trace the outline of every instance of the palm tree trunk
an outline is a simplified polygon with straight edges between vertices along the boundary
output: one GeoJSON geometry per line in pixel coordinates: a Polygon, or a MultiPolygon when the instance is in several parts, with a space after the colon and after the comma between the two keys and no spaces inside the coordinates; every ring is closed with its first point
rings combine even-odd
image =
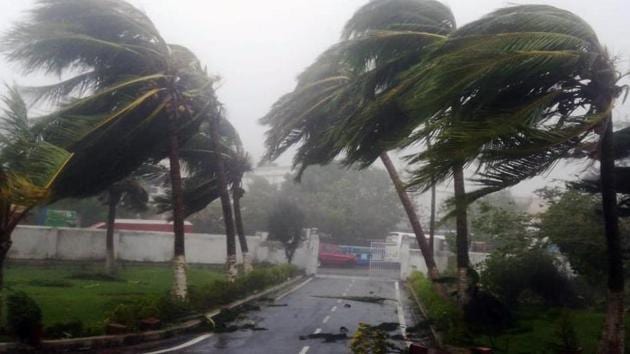
{"type": "Polygon", "coordinates": [[[431,192],[430,211],[429,234],[429,248],[432,255],[434,256],[434,245],[435,227],[436,221],[435,223],[436,213],[436,188],[434,183],[431,187],[431,192]]]}
{"type": "Polygon", "coordinates": [[[115,263],[114,248],[114,235],[116,212],[117,205],[120,199],[120,195],[110,190],[108,193],[108,215],[107,220],[106,243],[106,255],[105,270],[107,274],[111,275],[115,273],[115,269],[116,267],[115,263]]]}
{"type": "Polygon", "coordinates": [[[244,228],[241,211],[240,202],[243,192],[240,181],[233,186],[232,193],[233,191],[233,197],[234,220],[241,250],[243,261],[243,269],[246,274],[252,270],[252,265],[250,257],[248,253],[248,249],[247,240],[245,235],[244,228]]]}
{"type": "Polygon", "coordinates": [[[465,187],[463,165],[459,164],[453,168],[454,176],[454,186],[456,217],[456,229],[457,233],[456,238],[457,260],[458,286],[458,302],[460,306],[465,305],[469,300],[467,295],[469,286],[468,271],[469,273],[468,229],[467,220],[467,207],[465,199],[465,187]]]}
{"type": "Polygon", "coordinates": [[[187,299],[187,276],[186,271],[185,248],[184,217],[182,182],[179,158],[179,146],[177,130],[177,114],[170,120],[170,141],[169,156],[173,211],[174,247],[174,256],[173,260],[174,274],[172,293],[175,298],[182,300],[187,299]]]}
{"type": "Polygon", "coordinates": [[[615,188],[614,157],[612,115],[610,115],[605,123],[605,128],[601,138],[600,153],[600,163],[601,189],[608,263],[608,290],[607,309],[602,336],[599,346],[599,353],[624,354],[624,284],[622,250],[619,232],[617,213],[617,200],[615,188]]]}
{"type": "Polygon", "coordinates": [[[226,260],[227,276],[228,282],[234,282],[238,274],[236,254],[236,245],[234,223],[231,204],[226,180],[225,167],[221,152],[222,152],[218,130],[220,116],[216,114],[210,120],[210,133],[216,160],[216,168],[217,180],[222,208],[226,232],[227,262],[226,260]]]}
{"type": "Polygon", "coordinates": [[[406,213],[416,238],[416,240],[423,256],[428,272],[428,277],[434,281],[440,276],[433,256],[433,252],[429,249],[423,230],[416,213],[415,208],[404,187],[403,183],[398,174],[391,160],[386,152],[383,152],[380,157],[394,185],[400,200],[406,213]]]}

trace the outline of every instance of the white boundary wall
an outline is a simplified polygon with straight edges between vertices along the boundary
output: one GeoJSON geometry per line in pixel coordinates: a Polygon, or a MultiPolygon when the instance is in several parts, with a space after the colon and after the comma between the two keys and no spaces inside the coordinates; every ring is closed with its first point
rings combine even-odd
{"type": "MultiPolygon", "coordinates": [[[[19,225],[13,233],[12,237],[13,243],[8,255],[10,259],[21,260],[101,261],[105,259],[105,230],[73,228],[56,228],[19,225]]],[[[173,256],[173,233],[164,232],[116,231],[114,235],[114,247],[116,258],[125,261],[150,262],[169,262],[173,256]]],[[[186,234],[186,259],[188,263],[211,264],[223,264],[226,260],[226,244],[225,235],[199,234],[186,234]]],[[[274,263],[287,263],[281,243],[275,241],[268,241],[264,235],[246,236],[250,254],[254,261],[274,263]]],[[[293,262],[298,267],[304,269],[310,274],[314,274],[318,261],[319,239],[317,233],[307,230],[307,238],[296,251],[293,262]]],[[[240,263],[242,257],[239,245],[237,243],[237,257],[240,263]]]]}

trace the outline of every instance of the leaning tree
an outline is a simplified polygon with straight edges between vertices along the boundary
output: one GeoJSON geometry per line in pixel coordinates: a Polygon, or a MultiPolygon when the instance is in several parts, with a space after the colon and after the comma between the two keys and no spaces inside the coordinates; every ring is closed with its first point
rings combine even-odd
{"type": "MultiPolygon", "coordinates": [[[[221,111],[216,111],[217,117],[207,117],[202,123],[198,132],[188,140],[181,150],[181,157],[188,171],[188,176],[184,178],[183,199],[185,217],[200,211],[217,199],[221,199],[226,236],[227,261],[226,266],[229,280],[234,281],[237,274],[235,228],[238,233],[239,240],[244,259],[248,259],[247,254],[247,245],[240,216],[239,195],[234,194],[234,219],[232,215],[232,207],[228,192],[229,185],[235,194],[235,185],[240,186],[243,175],[249,168],[249,163],[242,148],[242,143],[236,130],[224,116],[221,111]],[[211,133],[211,119],[218,119],[218,138],[214,137],[211,133]],[[223,178],[218,177],[221,170],[223,178]]],[[[155,198],[160,212],[172,211],[174,205],[170,202],[172,191],[167,190],[165,195],[155,198]]]]}
{"type": "Polygon", "coordinates": [[[143,13],[122,0],[40,0],[26,20],[16,25],[4,38],[4,52],[9,60],[21,63],[26,73],[40,71],[69,78],[48,86],[29,89],[35,100],[48,99],[61,107],[53,113],[41,118],[35,129],[45,140],[63,147],[75,155],[58,179],[53,187],[58,198],[91,196],[100,193],[113,183],[121,180],[147,161],[156,162],[168,156],[175,209],[174,218],[174,297],[187,298],[187,286],[185,270],[183,212],[179,155],[179,146],[195,132],[203,117],[219,106],[213,90],[214,78],[208,76],[193,53],[181,46],[167,44],[148,17],[143,13]]]}
{"type": "Polygon", "coordinates": [[[413,229],[427,266],[431,279],[436,279],[439,273],[412,201],[387,152],[391,149],[375,140],[355,150],[353,134],[368,130],[388,134],[389,139],[397,141],[401,138],[392,128],[402,112],[394,105],[388,106],[379,116],[384,124],[376,126],[363,126],[353,119],[371,100],[392,85],[398,74],[421,60],[436,41],[441,41],[455,28],[455,20],[449,8],[434,0],[374,0],[359,9],[343,28],[342,41],[325,52],[298,77],[298,83],[294,91],[280,98],[261,121],[270,127],[267,133],[267,158],[274,159],[293,146],[299,145],[294,160],[294,166],[298,168],[298,179],[308,166],[316,164],[326,164],[345,154],[348,165],[358,161],[361,168],[369,167],[376,158],[380,158],[390,176],[413,229]],[[341,126],[350,126],[347,131],[334,133],[341,126]]]}
{"type": "Polygon", "coordinates": [[[12,243],[11,236],[19,222],[23,220],[34,207],[49,202],[52,196],[52,186],[73,156],[70,152],[40,139],[31,129],[31,123],[28,119],[26,105],[15,89],[9,89],[8,94],[1,99],[5,107],[1,112],[0,123],[0,292],[4,285],[4,263],[12,243]]]}
{"type": "Polygon", "coordinates": [[[438,178],[448,177],[456,166],[478,163],[479,173],[476,179],[483,187],[466,195],[466,202],[537,175],[553,166],[558,159],[568,155],[581,142],[599,135],[598,152],[600,162],[602,194],[609,267],[608,306],[600,352],[623,353],[623,277],[622,258],[617,220],[612,133],[612,111],[615,99],[624,91],[617,83],[620,76],[615,70],[613,63],[591,27],[582,19],[567,11],[545,5],[524,5],[500,9],[455,31],[421,65],[408,70],[390,94],[379,97],[372,106],[386,105],[395,99],[410,120],[405,123],[415,131],[409,140],[413,142],[431,136],[432,148],[413,156],[411,161],[419,165],[410,184],[423,189],[438,178]]]}

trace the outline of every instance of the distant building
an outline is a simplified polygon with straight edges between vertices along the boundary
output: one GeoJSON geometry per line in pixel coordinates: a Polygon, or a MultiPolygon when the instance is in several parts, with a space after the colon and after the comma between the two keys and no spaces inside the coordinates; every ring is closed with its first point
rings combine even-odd
{"type": "Polygon", "coordinates": [[[255,168],[244,176],[243,181],[246,188],[252,183],[252,178],[254,176],[263,178],[269,183],[274,186],[279,187],[286,179],[286,177],[292,173],[292,168],[289,166],[279,166],[275,164],[265,164],[255,168]]]}

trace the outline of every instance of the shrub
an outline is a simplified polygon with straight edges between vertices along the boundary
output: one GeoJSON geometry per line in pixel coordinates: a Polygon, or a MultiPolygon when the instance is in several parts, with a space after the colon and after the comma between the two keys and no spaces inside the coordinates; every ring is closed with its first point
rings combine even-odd
{"type": "Polygon", "coordinates": [[[463,319],[463,314],[457,307],[455,303],[441,297],[435,290],[430,280],[425,277],[421,272],[413,272],[409,279],[410,284],[416,292],[426,309],[429,321],[436,329],[445,335],[444,340],[448,343],[455,344],[464,343],[468,343],[470,336],[466,325],[463,319]]]}
{"type": "Polygon", "coordinates": [[[7,311],[7,323],[10,330],[20,341],[36,344],[40,339],[42,324],[42,313],[40,308],[35,301],[22,291],[17,291],[9,294],[6,301],[7,311]]]}
{"type": "Polygon", "coordinates": [[[524,295],[529,294],[537,296],[545,305],[556,306],[574,306],[578,304],[578,297],[575,290],[574,281],[556,267],[554,257],[542,251],[534,249],[519,254],[509,255],[494,252],[486,261],[481,276],[481,283],[483,287],[499,297],[503,302],[510,306],[526,300],[539,300],[535,298],[525,299],[524,295]]]}

